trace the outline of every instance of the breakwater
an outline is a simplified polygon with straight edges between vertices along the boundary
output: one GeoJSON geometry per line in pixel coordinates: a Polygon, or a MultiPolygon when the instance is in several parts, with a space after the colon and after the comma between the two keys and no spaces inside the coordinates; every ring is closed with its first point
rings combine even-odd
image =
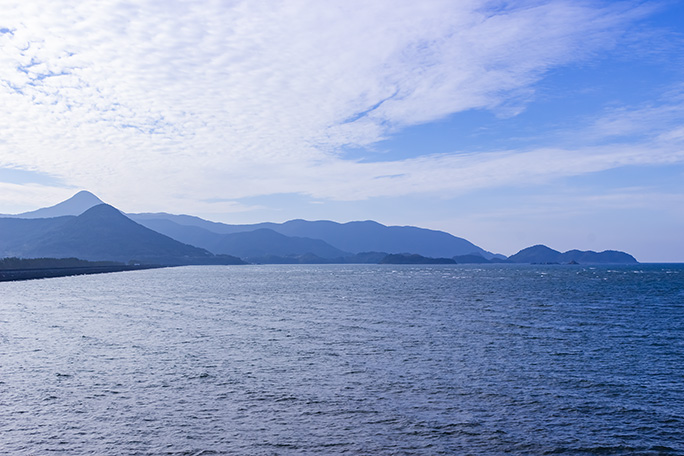
{"type": "Polygon", "coordinates": [[[0,270],[0,282],[9,281],[27,280],[47,278],[64,277],[69,276],[118,272],[158,268],[163,267],[158,265],[125,265],[120,265],[93,266],[75,267],[67,267],[20,269],[10,269],[0,270]]]}

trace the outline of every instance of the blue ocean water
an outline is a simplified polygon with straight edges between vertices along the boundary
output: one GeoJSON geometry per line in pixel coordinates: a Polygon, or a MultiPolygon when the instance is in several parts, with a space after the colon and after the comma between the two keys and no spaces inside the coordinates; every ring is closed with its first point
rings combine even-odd
{"type": "Polygon", "coordinates": [[[0,454],[138,455],[311,454],[455,454],[684,455],[684,265],[584,266],[557,265],[415,266],[367,265],[266,265],[262,266],[186,267],[8,283],[0,283],[0,454]]]}

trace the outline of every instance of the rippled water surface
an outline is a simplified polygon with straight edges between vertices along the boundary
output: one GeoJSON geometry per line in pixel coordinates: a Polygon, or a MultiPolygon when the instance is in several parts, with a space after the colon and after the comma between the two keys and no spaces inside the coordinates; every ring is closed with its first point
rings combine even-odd
{"type": "Polygon", "coordinates": [[[242,454],[617,454],[684,455],[684,265],[647,265],[591,268],[582,266],[287,266],[185,267],[0,284],[0,454],[191,455],[242,454]]]}

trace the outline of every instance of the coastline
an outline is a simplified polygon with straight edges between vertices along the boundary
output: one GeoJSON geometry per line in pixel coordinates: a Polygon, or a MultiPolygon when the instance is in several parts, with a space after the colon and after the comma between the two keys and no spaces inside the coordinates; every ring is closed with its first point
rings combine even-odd
{"type": "Polygon", "coordinates": [[[0,282],[28,280],[84,275],[107,273],[160,268],[166,266],[154,265],[107,265],[105,266],[91,266],[77,267],[55,268],[15,269],[10,269],[0,270],[0,282]]]}

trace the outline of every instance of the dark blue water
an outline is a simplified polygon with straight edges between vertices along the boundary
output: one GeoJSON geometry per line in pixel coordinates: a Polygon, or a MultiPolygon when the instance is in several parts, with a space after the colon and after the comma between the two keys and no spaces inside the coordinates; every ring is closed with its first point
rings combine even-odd
{"type": "Polygon", "coordinates": [[[186,267],[0,284],[0,454],[147,455],[286,454],[587,454],[684,455],[684,265],[651,265],[598,267],[568,266],[335,266],[186,267]]]}

